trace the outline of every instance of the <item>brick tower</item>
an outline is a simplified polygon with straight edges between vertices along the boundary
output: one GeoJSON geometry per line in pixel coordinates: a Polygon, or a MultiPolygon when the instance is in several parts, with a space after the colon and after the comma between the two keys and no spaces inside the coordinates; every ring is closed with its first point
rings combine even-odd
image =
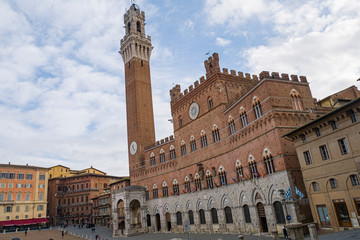
{"type": "Polygon", "coordinates": [[[153,111],[151,87],[150,67],[149,62],[152,50],[151,37],[145,35],[145,13],[139,9],[137,5],[133,4],[124,16],[124,21],[126,32],[125,36],[121,41],[120,53],[124,61],[126,93],[127,125],[128,142],[129,152],[129,164],[130,172],[135,169],[143,165],[144,157],[144,147],[155,143],[155,133],[153,111]]]}

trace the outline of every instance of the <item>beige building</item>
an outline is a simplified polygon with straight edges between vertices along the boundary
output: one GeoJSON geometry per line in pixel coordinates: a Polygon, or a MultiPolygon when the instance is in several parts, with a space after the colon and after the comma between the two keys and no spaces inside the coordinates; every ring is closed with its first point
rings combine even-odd
{"type": "Polygon", "coordinates": [[[61,177],[69,177],[77,175],[89,173],[94,174],[106,175],[106,173],[99,170],[95,168],[91,167],[81,170],[73,170],[68,167],[61,165],[55,165],[57,166],[50,167],[49,170],[49,179],[61,177]]]}
{"type": "MultiPolygon", "coordinates": [[[[340,98],[333,102],[334,98],[328,98],[330,103],[341,102],[340,107],[325,115],[293,131],[286,135],[294,142],[301,167],[307,193],[310,203],[313,216],[321,228],[331,228],[337,231],[347,228],[355,228],[359,227],[360,212],[360,185],[359,181],[360,167],[360,97],[352,101],[340,98]]],[[[355,87],[346,89],[351,92],[355,87]]],[[[327,101],[323,101],[325,105],[327,101]]]]}
{"type": "Polygon", "coordinates": [[[0,228],[5,229],[10,228],[15,226],[20,228],[25,227],[37,226],[40,224],[44,224],[48,222],[46,218],[47,207],[48,173],[48,168],[24,165],[15,165],[8,163],[10,164],[0,164],[0,228]]]}

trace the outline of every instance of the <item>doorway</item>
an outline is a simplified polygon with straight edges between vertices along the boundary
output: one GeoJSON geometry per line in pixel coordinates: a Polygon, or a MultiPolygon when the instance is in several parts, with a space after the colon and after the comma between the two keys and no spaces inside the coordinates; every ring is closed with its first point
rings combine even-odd
{"type": "Polygon", "coordinates": [[[156,222],[156,230],[159,231],[161,230],[160,217],[161,216],[157,213],[155,216],[156,222]]]}
{"type": "Polygon", "coordinates": [[[331,225],[329,216],[326,205],[317,205],[317,210],[321,225],[322,228],[331,228],[331,225]]]}
{"type": "Polygon", "coordinates": [[[170,231],[171,231],[171,221],[170,214],[168,211],[165,215],[166,219],[167,230],[170,231]]]}
{"type": "Polygon", "coordinates": [[[262,203],[258,203],[257,206],[258,215],[259,219],[260,231],[263,232],[268,232],[268,228],[267,223],[265,212],[264,205],[262,203]]]}
{"type": "Polygon", "coordinates": [[[334,203],[335,210],[338,218],[339,224],[342,227],[351,227],[352,225],[348,212],[346,204],[344,200],[335,200],[334,203]]]}

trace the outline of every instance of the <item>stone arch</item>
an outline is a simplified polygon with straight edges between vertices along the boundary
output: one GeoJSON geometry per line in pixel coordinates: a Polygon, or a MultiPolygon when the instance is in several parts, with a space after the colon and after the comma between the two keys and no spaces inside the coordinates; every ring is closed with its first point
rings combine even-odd
{"type": "Polygon", "coordinates": [[[239,206],[243,206],[245,204],[250,205],[250,203],[249,199],[246,194],[246,192],[242,190],[239,195],[239,206]]]}
{"type": "Polygon", "coordinates": [[[213,208],[217,209],[218,208],[216,200],[211,196],[208,201],[207,208],[207,210],[211,210],[213,208]]]}
{"type": "Polygon", "coordinates": [[[185,176],[184,181],[185,182],[186,182],[190,181],[188,176],[185,176]]]}
{"type": "Polygon", "coordinates": [[[252,105],[256,105],[256,104],[260,103],[260,101],[258,97],[256,96],[254,96],[252,100],[252,105]]]}
{"type": "Polygon", "coordinates": [[[267,201],[265,195],[261,190],[262,189],[260,189],[256,187],[252,191],[251,199],[252,203],[254,206],[258,203],[260,202],[264,204],[267,204],[267,201]]]}
{"type": "Polygon", "coordinates": [[[165,151],[161,148],[159,152],[161,154],[163,154],[165,151]]]}
{"type": "Polygon", "coordinates": [[[219,174],[220,173],[225,172],[225,169],[221,164],[219,168],[218,169],[219,174]]]}
{"type": "Polygon", "coordinates": [[[185,145],[185,141],[183,139],[181,142],[181,146],[184,146],[185,145]]]}
{"type": "Polygon", "coordinates": [[[234,122],[234,120],[231,115],[229,115],[228,120],[228,121],[230,124],[233,120],[234,122]]]}
{"type": "Polygon", "coordinates": [[[160,214],[159,208],[156,204],[153,209],[153,213],[154,215],[159,214],[160,214]]]}
{"type": "Polygon", "coordinates": [[[173,181],[173,185],[179,184],[178,183],[177,179],[174,179],[173,181]]]}
{"type": "Polygon", "coordinates": [[[212,175],[210,170],[207,170],[206,172],[206,176],[211,176],[212,175]]]}
{"type": "Polygon", "coordinates": [[[162,187],[167,187],[168,186],[165,180],[162,184],[162,187]]]}
{"type": "Polygon", "coordinates": [[[192,203],[189,199],[186,204],[186,211],[193,210],[194,210],[194,208],[192,203]]]}
{"type": "Polygon", "coordinates": [[[202,129],[200,135],[201,137],[206,135],[206,132],[203,130],[202,129]]]}
{"type": "Polygon", "coordinates": [[[196,140],[194,139],[196,138],[192,135],[191,134],[190,141],[196,140]]]}
{"type": "Polygon", "coordinates": [[[165,202],[163,209],[163,214],[165,215],[167,213],[171,213],[169,205],[166,203],[165,202]]]}
{"type": "Polygon", "coordinates": [[[233,206],[231,199],[225,194],[224,194],[221,199],[221,204],[220,208],[223,209],[226,207],[228,207],[232,208],[233,206]]]}
{"type": "Polygon", "coordinates": [[[150,157],[154,157],[156,155],[152,152],[151,151],[150,157]]]}
{"type": "Polygon", "coordinates": [[[265,147],[263,151],[263,158],[265,158],[269,157],[270,158],[272,156],[271,151],[267,148],[265,147]]]}
{"type": "Polygon", "coordinates": [[[203,209],[205,210],[205,206],[203,202],[199,199],[198,198],[196,205],[196,211],[200,211],[198,210],[203,209]]]}
{"type": "Polygon", "coordinates": [[[157,189],[157,185],[155,183],[153,186],[153,189],[157,189]]]}
{"type": "Polygon", "coordinates": [[[272,184],[268,190],[268,203],[271,204],[277,201],[281,202],[282,200],[282,198],[277,188],[276,188],[274,184],[272,184]]]}
{"type": "Polygon", "coordinates": [[[242,166],[242,165],[240,160],[236,160],[235,167],[237,168],[242,166]]]}
{"type": "Polygon", "coordinates": [[[253,155],[251,154],[249,154],[248,159],[248,161],[249,163],[255,161],[255,159],[253,155]]]}
{"type": "Polygon", "coordinates": [[[172,144],[169,149],[170,150],[174,150],[175,148],[172,144]]]}
{"type": "Polygon", "coordinates": [[[178,211],[182,212],[181,209],[181,207],[179,203],[177,201],[174,206],[175,212],[179,212],[178,211]]]}

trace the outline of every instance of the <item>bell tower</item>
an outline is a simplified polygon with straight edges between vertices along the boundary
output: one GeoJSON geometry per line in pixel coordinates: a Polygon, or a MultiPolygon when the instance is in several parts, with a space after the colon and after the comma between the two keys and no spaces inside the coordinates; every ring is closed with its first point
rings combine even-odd
{"type": "Polygon", "coordinates": [[[139,7],[133,3],[130,8],[124,15],[124,21],[126,32],[124,37],[121,41],[119,54],[121,54],[124,62],[126,94],[127,125],[129,157],[130,177],[133,169],[143,166],[144,156],[144,147],[148,146],[155,143],[155,134],[152,99],[151,85],[150,68],[149,64],[152,48],[151,37],[145,35],[145,13],[140,11],[139,7]]]}

